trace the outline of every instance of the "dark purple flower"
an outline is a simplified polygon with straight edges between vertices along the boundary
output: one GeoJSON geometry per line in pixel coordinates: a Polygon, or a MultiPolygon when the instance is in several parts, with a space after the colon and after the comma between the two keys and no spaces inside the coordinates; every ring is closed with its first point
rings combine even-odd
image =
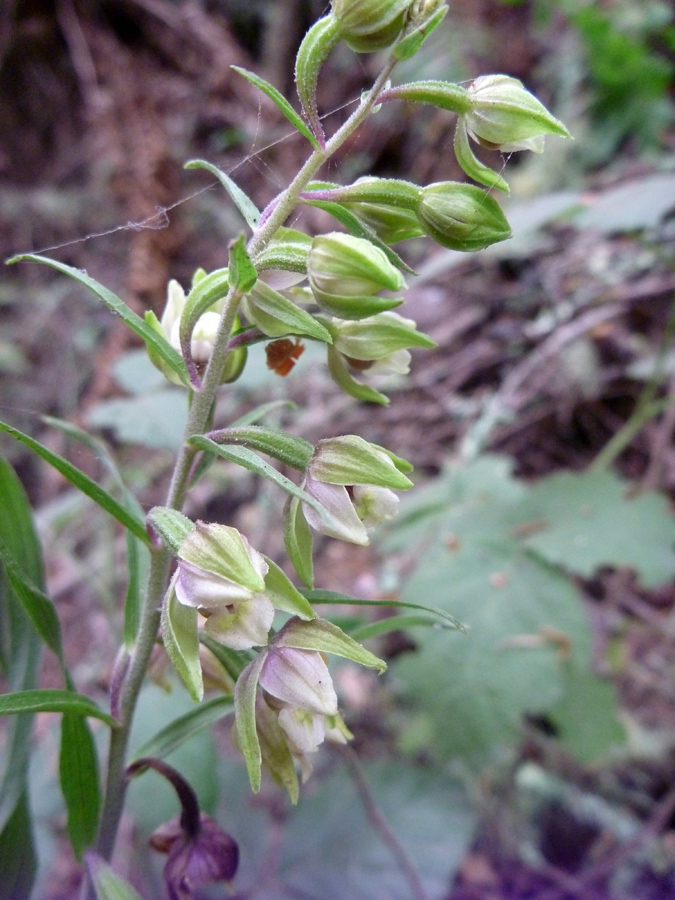
{"type": "Polygon", "coordinates": [[[194,833],[189,832],[178,816],[158,828],[149,839],[153,849],[169,854],[164,871],[164,880],[169,900],[193,900],[195,890],[203,886],[219,882],[230,882],[236,873],[239,853],[237,842],[208,815],[201,812],[198,827],[191,829],[194,833]]]}

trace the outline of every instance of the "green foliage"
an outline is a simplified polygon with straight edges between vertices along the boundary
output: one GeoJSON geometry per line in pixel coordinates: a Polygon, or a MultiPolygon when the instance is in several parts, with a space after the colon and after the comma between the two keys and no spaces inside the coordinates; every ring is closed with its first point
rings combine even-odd
{"type": "Polygon", "coordinates": [[[633,567],[644,585],[660,585],[675,575],[675,525],[663,497],[649,494],[630,499],[626,484],[609,472],[563,473],[545,478],[531,488],[511,475],[509,461],[498,457],[483,457],[466,468],[450,471],[407,504],[387,543],[391,551],[421,547],[414,571],[404,585],[403,601],[423,597],[450,611],[469,627],[469,635],[449,638],[426,631],[417,636],[419,653],[396,660],[391,667],[402,682],[406,699],[431,718],[433,734],[430,745],[444,756],[459,755],[472,764],[485,762],[516,739],[524,713],[548,715],[565,746],[586,761],[599,759],[622,737],[612,688],[590,672],[591,630],[570,574],[590,576],[602,565],[633,567]]]}
{"type": "MultiPolygon", "coordinates": [[[[592,92],[591,112],[597,120],[604,145],[597,148],[596,157],[616,148],[621,141],[630,136],[637,140],[639,149],[657,146],[665,126],[673,121],[673,106],[667,96],[675,78],[675,64],[654,45],[660,39],[673,40],[675,29],[671,23],[673,14],[665,4],[649,2],[639,5],[634,2],[624,2],[610,10],[596,4],[567,3],[569,18],[576,28],[583,42],[592,92]]],[[[592,141],[586,151],[593,153],[592,141]]]]}

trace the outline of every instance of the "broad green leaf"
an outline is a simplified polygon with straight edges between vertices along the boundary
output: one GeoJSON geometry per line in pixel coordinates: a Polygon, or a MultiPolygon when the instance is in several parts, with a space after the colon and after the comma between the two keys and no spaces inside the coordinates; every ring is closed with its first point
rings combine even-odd
{"type": "Polygon", "coordinates": [[[267,655],[262,651],[243,671],[237,681],[234,698],[237,735],[239,747],[244,757],[252,790],[257,793],[260,789],[262,756],[257,733],[255,711],[257,687],[261,671],[267,655]]]}
{"type": "Polygon", "coordinates": [[[634,568],[645,587],[655,587],[675,577],[675,521],[665,496],[653,493],[630,497],[630,484],[608,471],[584,473],[561,472],[543,479],[534,486],[529,499],[528,518],[523,524],[523,544],[543,558],[576,574],[590,578],[600,566],[609,565],[634,568]],[[532,522],[532,531],[528,536],[525,527],[532,522]]]}
{"type": "Polygon", "coordinates": [[[78,716],[97,718],[114,728],[118,727],[119,723],[112,717],[101,710],[96,703],[84,695],[67,690],[43,689],[45,690],[32,690],[18,691],[0,696],[0,712],[1,716],[41,712],[71,713],[78,716]]]}
{"type": "Polygon", "coordinates": [[[262,426],[252,425],[246,426],[224,428],[210,433],[209,438],[219,445],[227,444],[243,446],[270,456],[301,471],[306,469],[314,450],[314,446],[306,440],[290,434],[262,426]]]}
{"type": "Polygon", "coordinates": [[[246,242],[243,234],[240,234],[237,239],[230,243],[229,248],[229,284],[232,289],[242,294],[248,293],[254,286],[257,280],[257,272],[246,250],[246,242]]]}
{"type": "Polygon", "coordinates": [[[355,215],[352,211],[342,204],[334,201],[316,201],[305,199],[307,205],[314,206],[328,213],[345,227],[347,231],[355,237],[364,238],[384,252],[387,258],[394,266],[412,275],[417,273],[388,245],[383,242],[371,228],[355,215]]]}
{"type": "Polygon", "coordinates": [[[205,436],[197,435],[188,438],[188,443],[200,449],[214,454],[224,459],[237,464],[271,481],[291,496],[303,501],[316,510],[326,524],[332,523],[332,517],[326,508],[314,498],[260,458],[257,454],[245,447],[224,447],[219,445],[205,436]]]}
{"type": "Polygon", "coordinates": [[[261,90],[273,101],[288,120],[312,145],[316,149],[320,149],[320,145],[312,133],[282,94],[268,82],[251,72],[238,66],[233,65],[232,68],[252,84],[261,90]]]}
{"type": "Polygon", "coordinates": [[[386,663],[367,650],[346,634],[338,627],[327,620],[316,617],[308,621],[296,620],[290,622],[280,631],[275,639],[275,645],[294,648],[316,650],[320,652],[335,654],[381,672],[385,671],[387,667],[386,663]]]}
{"type": "Polygon", "coordinates": [[[276,609],[283,610],[306,620],[313,619],[316,615],[311,605],[303,595],[293,585],[280,567],[269,558],[265,557],[268,567],[268,571],[265,577],[265,594],[271,601],[276,609]]]}
{"type": "MultiPolygon", "coordinates": [[[[0,859],[10,860],[0,879],[0,897],[4,900],[23,900],[30,892],[36,869],[30,812],[27,799],[28,764],[31,748],[32,716],[17,716],[7,723],[0,762],[0,859]]],[[[38,686],[42,642],[12,587],[4,568],[0,564],[0,668],[10,692],[33,689],[38,686]]],[[[45,586],[40,546],[33,526],[30,506],[22,486],[9,463],[0,456],[0,535],[26,578],[40,589],[45,586]]]]}
{"type": "Polygon", "coordinates": [[[59,777],[68,815],[67,827],[70,840],[76,858],[81,859],[82,853],[94,840],[97,828],[100,805],[100,794],[97,753],[92,734],[86,719],[81,716],[67,713],[62,716],[59,770],[59,777]]]}
{"type": "Polygon", "coordinates": [[[22,254],[8,260],[8,264],[23,261],[31,261],[47,265],[71,277],[94,293],[106,306],[109,310],[117,315],[149,346],[158,354],[185,384],[189,384],[184,361],[163,337],[134,312],[116,295],[82,271],[55,260],[33,254],[22,254]]]}
{"type": "Polygon", "coordinates": [[[218,696],[202,703],[195,709],[176,719],[135,750],[131,761],[146,757],[163,758],[175,750],[204,729],[211,726],[233,712],[234,700],[232,696],[218,696]]]}
{"type": "Polygon", "coordinates": [[[260,213],[254,204],[235,182],[225,173],[213,165],[206,161],[197,159],[198,160],[192,160],[185,164],[184,169],[205,169],[215,176],[226,190],[247,223],[253,231],[258,224],[260,217],[260,213]]]}
{"type": "Polygon", "coordinates": [[[7,424],[0,422],[0,430],[9,434],[33,450],[59,472],[79,490],[108,512],[135,535],[145,543],[149,545],[150,539],[145,529],[144,523],[131,513],[95,482],[65,459],[47,448],[29,436],[7,424]]]}
{"type": "Polygon", "coordinates": [[[311,782],[297,806],[286,816],[279,865],[280,889],[275,891],[273,900],[292,900],[299,897],[315,900],[332,900],[338,896],[352,900],[410,900],[414,896],[438,900],[448,896],[448,890],[472,845],[478,824],[475,801],[471,800],[459,780],[430,766],[418,767],[398,761],[364,764],[361,771],[367,787],[367,796],[344,767],[332,771],[323,781],[311,782]],[[371,802],[403,847],[421,882],[419,893],[413,894],[408,878],[403,877],[400,864],[378,830],[374,828],[364,804],[371,802]]]}
{"type": "Polygon", "coordinates": [[[2,861],[2,871],[0,881],[0,900],[29,900],[37,868],[37,861],[33,839],[30,811],[25,791],[19,798],[14,807],[13,812],[0,833],[0,861],[2,861]]]}
{"type": "Polygon", "coordinates": [[[199,703],[203,698],[204,688],[199,653],[197,609],[181,604],[176,597],[174,587],[172,582],[162,607],[161,620],[161,632],[165,649],[171,661],[194,701],[199,703]]]}
{"type": "MultiPolygon", "coordinates": [[[[480,765],[517,739],[523,713],[546,714],[566,698],[569,671],[589,671],[592,634],[576,589],[567,575],[524,547],[523,527],[532,521],[529,487],[513,478],[507,464],[501,458],[483,457],[470,466],[449,472],[435,485],[438,498],[446,501],[442,512],[430,505],[426,527],[419,519],[419,535],[426,535],[421,555],[401,594],[404,601],[429,597],[466,623],[470,633],[462,639],[425,630],[415,635],[420,652],[393,660],[392,669],[407,696],[434,731],[430,746],[444,757],[459,756],[472,766],[480,765]]],[[[615,708],[608,713],[616,719],[615,708]]]]}
{"type": "Polygon", "coordinates": [[[143,900],[131,885],[113,870],[108,863],[95,853],[87,853],[85,857],[88,871],[95,889],[97,900],[143,900]]]}

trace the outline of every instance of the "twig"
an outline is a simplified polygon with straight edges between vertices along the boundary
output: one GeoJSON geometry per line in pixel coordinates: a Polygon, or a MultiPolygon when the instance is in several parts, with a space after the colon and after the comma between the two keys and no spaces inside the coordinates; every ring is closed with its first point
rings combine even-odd
{"type": "Polygon", "coordinates": [[[415,900],[429,900],[417,870],[413,864],[407,852],[376,805],[360,766],[356,753],[351,747],[343,747],[342,751],[344,759],[371,824],[391,851],[409,884],[411,895],[415,900]]]}

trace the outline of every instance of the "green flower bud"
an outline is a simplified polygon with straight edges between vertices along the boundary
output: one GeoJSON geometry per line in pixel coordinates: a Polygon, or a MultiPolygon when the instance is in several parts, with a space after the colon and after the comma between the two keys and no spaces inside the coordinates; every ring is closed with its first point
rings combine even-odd
{"type": "Polygon", "coordinates": [[[571,137],[567,128],[557,119],[525,88],[519,80],[505,75],[491,75],[477,78],[467,91],[472,108],[465,115],[465,122],[468,133],[477,142],[486,148],[508,152],[528,149],[538,153],[543,151],[545,134],[556,134],[563,137],[571,137]]]}
{"type": "MultiPolygon", "coordinates": [[[[334,347],[350,360],[375,363],[385,359],[396,353],[415,347],[433,348],[435,344],[428,336],[416,330],[414,320],[405,318],[393,312],[385,312],[356,322],[334,319],[330,324],[334,347]]],[[[367,367],[357,367],[362,370],[367,367]]]]}
{"type": "Polygon", "coordinates": [[[392,308],[400,304],[401,300],[374,296],[379,290],[386,289],[394,291],[405,289],[405,282],[399,270],[388,260],[383,251],[364,239],[336,232],[316,237],[313,241],[308,261],[309,284],[318,304],[326,311],[341,318],[358,319],[392,308]]]}
{"type": "Polygon", "coordinates": [[[341,36],[352,50],[358,53],[374,52],[390,46],[396,41],[405,24],[407,11],[411,4],[411,0],[333,0],[332,9],[333,17],[340,27],[341,36]]]}
{"type": "Polygon", "coordinates": [[[427,186],[422,191],[422,197],[417,213],[421,224],[427,234],[444,247],[467,252],[479,250],[511,236],[510,226],[495,199],[477,187],[455,182],[441,182],[427,186]]]}

